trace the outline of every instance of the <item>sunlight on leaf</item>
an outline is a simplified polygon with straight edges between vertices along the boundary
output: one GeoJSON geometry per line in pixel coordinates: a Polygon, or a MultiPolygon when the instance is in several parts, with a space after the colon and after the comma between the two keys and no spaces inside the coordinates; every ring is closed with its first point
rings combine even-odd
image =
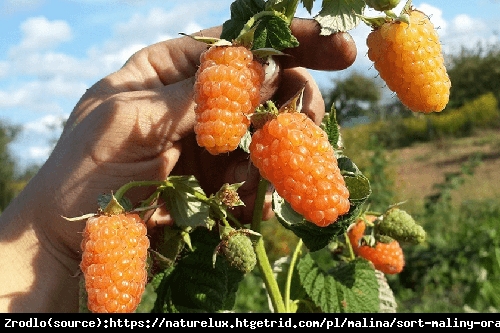
{"type": "Polygon", "coordinates": [[[362,0],[323,0],[322,9],[315,18],[321,26],[321,35],[329,35],[338,32],[346,32],[356,27],[361,21],[357,14],[362,15],[366,3],[362,0]]]}

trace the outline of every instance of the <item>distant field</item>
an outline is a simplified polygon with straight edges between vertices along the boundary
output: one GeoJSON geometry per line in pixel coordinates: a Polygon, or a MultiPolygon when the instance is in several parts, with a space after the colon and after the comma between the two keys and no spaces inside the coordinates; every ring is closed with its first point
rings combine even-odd
{"type": "Polygon", "coordinates": [[[466,176],[463,184],[453,192],[454,202],[458,203],[464,200],[486,198],[500,199],[500,131],[489,130],[477,133],[473,136],[465,138],[453,138],[427,143],[419,143],[407,148],[391,151],[391,168],[395,173],[395,188],[397,195],[396,201],[408,201],[405,207],[412,211],[419,210],[422,206],[423,200],[426,196],[435,192],[434,185],[444,181],[446,172],[459,172],[462,166],[475,154],[479,154],[481,162],[475,169],[473,176],[466,176]]]}

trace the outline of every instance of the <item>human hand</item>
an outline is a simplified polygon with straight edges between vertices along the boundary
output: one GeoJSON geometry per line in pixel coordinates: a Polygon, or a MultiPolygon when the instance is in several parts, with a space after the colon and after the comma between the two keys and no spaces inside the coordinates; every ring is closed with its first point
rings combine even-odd
{"type": "MultiPolygon", "coordinates": [[[[96,196],[116,189],[130,180],[161,180],[171,174],[184,175],[194,175],[207,194],[215,193],[223,183],[246,182],[239,192],[246,205],[235,209],[234,215],[245,223],[249,223],[253,209],[253,200],[259,177],[257,170],[251,167],[247,155],[239,150],[232,153],[213,156],[197,145],[193,131],[194,121],[193,82],[201,52],[207,47],[202,43],[183,37],[150,46],[136,53],[123,68],[100,81],[87,91],[68,120],[66,128],[51,160],[65,161],[51,166],[62,169],[60,175],[66,170],[67,177],[58,177],[60,184],[56,188],[72,188],[78,191],[64,191],[65,200],[70,202],[61,205],[58,213],[68,217],[95,211],[96,196]],[[73,171],[79,168],[81,172],[78,178],[73,171]],[[68,163],[79,163],[72,166],[68,163]],[[56,156],[70,154],[64,157],[56,156]]],[[[311,68],[322,69],[341,69],[353,62],[354,46],[347,34],[330,37],[337,43],[319,43],[319,38],[317,25],[312,20],[296,20],[292,26],[302,46],[288,51],[293,57],[281,57],[277,62],[280,69],[271,72],[263,88],[262,101],[272,98],[283,102],[293,95],[306,83],[303,111],[319,123],[324,113],[324,103],[319,90],[314,81],[304,67],[296,67],[303,62],[311,68]],[[325,45],[330,49],[311,51],[311,45],[325,45]]],[[[148,196],[150,189],[144,188],[131,193],[132,202],[136,202],[148,196]]],[[[216,28],[201,32],[204,36],[216,36],[221,32],[216,28]]],[[[79,245],[80,237],[75,231],[75,239],[67,243],[71,249],[79,245]]],[[[265,215],[269,216],[270,210],[268,205],[265,215]]],[[[156,215],[151,220],[164,218],[156,215]]]]}
{"type": "MultiPolygon", "coordinates": [[[[21,235],[21,228],[32,231],[36,239],[32,255],[32,279],[30,288],[12,298],[11,311],[22,311],[29,305],[34,312],[44,308],[50,311],[77,311],[78,279],[71,277],[77,274],[81,255],[80,251],[81,233],[85,222],[69,222],[63,218],[96,212],[98,195],[112,191],[133,180],[161,180],[170,175],[194,175],[208,195],[216,192],[223,183],[246,182],[238,191],[246,206],[236,207],[234,215],[244,223],[250,222],[259,176],[258,171],[251,166],[247,154],[239,150],[214,157],[197,145],[193,131],[195,121],[193,95],[194,77],[201,53],[207,46],[188,37],[182,37],[149,46],[136,53],[121,69],[99,81],[84,94],[70,116],[59,141],[50,157],[26,189],[6,212],[1,233],[21,235]],[[16,219],[16,210],[23,210],[30,223],[23,225],[5,224],[5,219],[16,219]],[[40,288],[52,290],[44,296],[58,299],[47,300],[39,297],[40,288]],[[52,271],[51,263],[59,267],[52,271]]],[[[318,36],[319,28],[313,20],[295,20],[291,28],[301,44],[298,48],[284,51],[291,55],[277,57],[277,70],[270,72],[262,90],[262,102],[271,98],[279,103],[287,100],[305,85],[302,110],[319,124],[324,113],[324,103],[319,90],[311,76],[303,66],[321,70],[339,70],[351,65],[356,55],[355,45],[348,34],[318,36]]],[[[137,188],[126,195],[134,204],[150,195],[151,188],[137,188]]],[[[150,225],[172,222],[167,212],[159,210],[150,218],[150,225]]],[[[206,36],[219,36],[220,27],[200,32],[206,36]]],[[[267,201],[263,218],[271,217],[271,207],[267,201]]]]}

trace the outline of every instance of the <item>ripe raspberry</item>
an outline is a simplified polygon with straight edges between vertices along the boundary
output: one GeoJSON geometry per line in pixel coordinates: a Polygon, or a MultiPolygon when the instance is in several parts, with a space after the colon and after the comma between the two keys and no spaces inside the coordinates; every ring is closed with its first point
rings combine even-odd
{"type": "Polygon", "coordinates": [[[123,214],[113,215],[99,215],[88,219],[84,231],[81,246],[83,253],[80,267],[84,275],[86,288],[88,296],[87,304],[90,311],[98,313],[134,312],[140,302],[147,279],[146,264],[147,250],[149,246],[149,240],[146,235],[147,230],[141,218],[136,214],[123,214]]]}
{"type": "Polygon", "coordinates": [[[439,37],[428,17],[422,12],[409,9],[409,24],[398,20],[390,20],[374,30],[367,36],[368,56],[389,88],[396,93],[401,102],[411,110],[415,112],[429,113],[434,111],[439,112],[445,108],[449,100],[451,83],[446,70],[439,37]]]}
{"type": "Polygon", "coordinates": [[[396,274],[402,272],[404,265],[404,257],[402,249],[396,239],[388,243],[377,242],[374,247],[362,244],[361,240],[364,235],[366,227],[365,220],[359,219],[353,226],[349,228],[348,233],[349,239],[355,254],[373,263],[374,267],[378,270],[386,274],[396,274]]]}
{"type": "Polygon", "coordinates": [[[333,148],[330,144],[325,132],[303,113],[294,112],[280,114],[275,118],[270,120],[253,134],[251,143],[249,147],[251,160],[258,169],[263,177],[272,183],[276,190],[291,206],[295,211],[303,215],[305,219],[321,227],[325,227],[335,222],[339,216],[348,212],[350,208],[349,193],[337,163],[333,148]]]}
{"type": "Polygon", "coordinates": [[[200,59],[201,63],[196,75],[196,81],[194,85],[197,123],[195,129],[198,145],[207,149],[211,154],[215,155],[236,149],[241,139],[246,132],[250,122],[249,118],[260,101],[260,90],[264,77],[263,67],[258,61],[254,60],[252,52],[244,46],[212,46],[202,54],[200,59]]]}

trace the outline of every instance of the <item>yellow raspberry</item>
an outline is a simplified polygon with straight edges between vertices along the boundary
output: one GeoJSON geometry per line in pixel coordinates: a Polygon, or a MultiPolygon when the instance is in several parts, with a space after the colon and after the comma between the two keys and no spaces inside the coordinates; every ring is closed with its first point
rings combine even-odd
{"type": "Polygon", "coordinates": [[[201,56],[194,87],[196,108],[196,120],[195,131],[198,145],[205,148],[213,155],[232,151],[236,149],[241,139],[246,132],[250,122],[249,117],[258,105],[260,101],[260,90],[264,77],[264,71],[262,66],[253,56],[250,50],[242,46],[211,46],[201,56]]]}
{"type": "Polygon", "coordinates": [[[145,225],[141,218],[136,214],[123,213],[115,215],[99,215],[88,219],[84,230],[81,248],[83,252],[80,267],[84,275],[86,289],[88,297],[87,304],[90,311],[96,313],[127,313],[134,312],[139,304],[147,282],[146,261],[149,242],[145,225]]]}
{"type": "Polygon", "coordinates": [[[374,62],[374,66],[389,88],[396,93],[401,102],[412,111],[426,113],[443,111],[449,100],[451,82],[447,73],[438,34],[427,16],[419,10],[409,10],[409,24],[400,20],[392,20],[373,30],[367,37],[368,57],[374,62]]]}
{"type": "Polygon", "coordinates": [[[288,202],[295,211],[303,215],[305,219],[321,227],[325,227],[335,222],[339,216],[348,212],[350,208],[349,193],[337,163],[333,148],[330,144],[326,133],[309,118],[305,114],[297,112],[280,113],[276,118],[270,120],[253,134],[251,143],[249,148],[251,161],[259,170],[262,176],[273,184],[278,194],[288,202]]]}

